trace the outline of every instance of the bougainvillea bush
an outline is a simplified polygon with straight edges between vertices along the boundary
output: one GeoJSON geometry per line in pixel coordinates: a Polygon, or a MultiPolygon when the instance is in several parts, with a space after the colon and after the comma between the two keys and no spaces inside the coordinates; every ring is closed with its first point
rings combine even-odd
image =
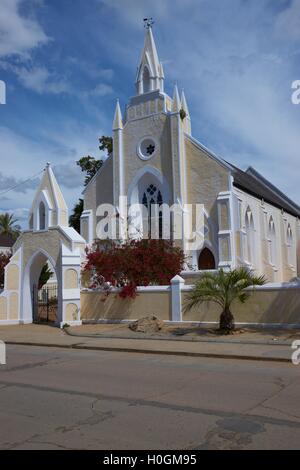
{"type": "Polygon", "coordinates": [[[91,282],[90,288],[103,287],[109,292],[109,287],[117,287],[121,288],[119,296],[123,298],[129,297],[133,298],[136,296],[137,286],[162,285],[168,285],[173,277],[181,272],[183,268],[184,258],[184,253],[180,248],[176,247],[169,241],[165,240],[134,240],[128,241],[122,244],[118,244],[111,242],[104,246],[99,246],[87,251],[87,261],[84,267],[84,271],[90,273],[91,282]]]}
{"type": "Polygon", "coordinates": [[[0,288],[2,288],[4,284],[4,280],[5,266],[8,264],[11,257],[11,253],[2,253],[1,251],[0,256],[0,288]]]}

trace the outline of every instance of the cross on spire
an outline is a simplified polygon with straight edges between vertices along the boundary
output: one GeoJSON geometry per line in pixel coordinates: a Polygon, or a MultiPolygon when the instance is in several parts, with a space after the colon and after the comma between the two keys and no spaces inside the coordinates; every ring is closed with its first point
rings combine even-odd
{"type": "Polygon", "coordinates": [[[154,21],[152,17],[148,17],[150,18],[145,18],[143,19],[144,23],[144,27],[148,29],[152,28],[152,27],[154,23],[154,21]]]}

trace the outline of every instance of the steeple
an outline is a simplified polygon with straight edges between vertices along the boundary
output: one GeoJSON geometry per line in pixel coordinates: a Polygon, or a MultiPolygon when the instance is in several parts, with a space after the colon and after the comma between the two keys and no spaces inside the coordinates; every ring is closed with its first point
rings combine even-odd
{"type": "Polygon", "coordinates": [[[179,96],[178,89],[177,85],[175,85],[174,90],[173,97],[172,112],[179,112],[181,108],[181,104],[179,96]]]}
{"type": "Polygon", "coordinates": [[[29,215],[29,228],[36,230],[48,230],[48,228],[55,226],[68,226],[68,209],[62,193],[49,162],[47,164],[37,191],[35,195],[29,215]]]}
{"type": "Polygon", "coordinates": [[[146,28],[146,32],[144,46],[137,71],[136,82],[136,88],[138,94],[142,94],[150,92],[155,90],[164,91],[164,75],[162,63],[159,60],[159,59],[154,39],[152,32],[152,24],[147,22],[146,28]]]}
{"type": "Polygon", "coordinates": [[[189,110],[187,105],[186,98],[184,92],[184,90],[182,90],[181,97],[181,107],[185,112],[187,114],[185,115],[189,117],[190,116],[189,114],[189,110]]]}
{"type": "Polygon", "coordinates": [[[181,100],[181,109],[185,112],[185,116],[183,120],[184,131],[188,134],[191,134],[191,122],[190,115],[186,99],[184,91],[182,89],[181,100]]]}
{"type": "Polygon", "coordinates": [[[121,108],[120,110],[119,100],[117,100],[115,112],[113,123],[113,130],[116,130],[123,129],[123,124],[122,119],[121,108]]]}

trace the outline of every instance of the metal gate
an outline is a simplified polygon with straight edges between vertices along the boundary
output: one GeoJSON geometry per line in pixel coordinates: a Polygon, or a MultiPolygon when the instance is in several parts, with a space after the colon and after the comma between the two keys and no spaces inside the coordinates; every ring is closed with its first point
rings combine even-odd
{"type": "Polygon", "coordinates": [[[33,301],[33,323],[57,323],[57,309],[58,305],[57,292],[57,285],[45,285],[40,289],[38,289],[38,286],[34,285],[33,288],[33,293],[32,297],[33,301]]]}

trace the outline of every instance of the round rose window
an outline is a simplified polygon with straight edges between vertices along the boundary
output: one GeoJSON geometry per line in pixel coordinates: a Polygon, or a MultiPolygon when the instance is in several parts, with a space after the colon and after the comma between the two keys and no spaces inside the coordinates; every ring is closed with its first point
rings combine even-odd
{"type": "Polygon", "coordinates": [[[146,138],[142,140],[138,147],[138,153],[140,157],[141,158],[146,160],[149,159],[155,154],[156,150],[156,144],[153,139],[150,138],[146,138]]]}

